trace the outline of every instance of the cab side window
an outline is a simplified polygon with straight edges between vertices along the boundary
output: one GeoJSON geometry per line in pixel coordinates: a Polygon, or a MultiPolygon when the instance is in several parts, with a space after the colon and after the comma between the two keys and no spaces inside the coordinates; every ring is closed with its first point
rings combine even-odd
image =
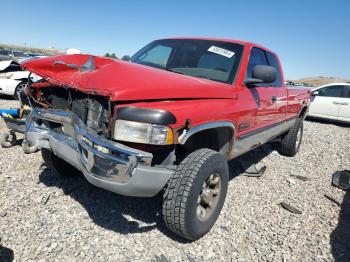
{"type": "Polygon", "coordinates": [[[257,65],[268,65],[268,63],[267,58],[265,53],[262,49],[253,47],[255,48],[252,48],[251,53],[249,59],[246,77],[248,78],[252,78],[253,68],[257,65]]]}
{"type": "Polygon", "coordinates": [[[270,66],[274,67],[276,70],[276,80],[270,85],[276,87],[281,87],[282,85],[281,70],[277,59],[275,55],[269,52],[266,52],[267,57],[269,65],[270,66]]]}
{"type": "Polygon", "coordinates": [[[331,97],[343,97],[344,91],[344,86],[340,86],[334,85],[335,86],[330,86],[322,88],[318,90],[318,96],[331,97]]]}
{"type": "Polygon", "coordinates": [[[257,65],[266,65],[274,67],[276,70],[276,79],[273,83],[269,83],[259,84],[259,86],[266,86],[281,87],[282,85],[281,70],[277,59],[275,55],[269,52],[265,52],[265,51],[259,48],[254,47],[253,49],[252,47],[251,53],[249,59],[246,77],[248,78],[252,78],[252,76],[253,68],[257,65]]]}

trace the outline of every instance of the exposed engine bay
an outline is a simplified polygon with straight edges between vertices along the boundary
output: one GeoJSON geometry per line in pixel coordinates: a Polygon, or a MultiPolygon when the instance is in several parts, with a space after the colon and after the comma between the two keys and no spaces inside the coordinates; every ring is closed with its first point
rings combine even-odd
{"type": "Polygon", "coordinates": [[[84,123],[88,127],[95,131],[99,135],[108,138],[110,137],[110,130],[111,106],[109,101],[107,98],[100,96],[87,94],[74,89],[55,86],[50,85],[44,82],[32,83],[32,89],[28,91],[31,103],[34,108],[58,109],[72,112],[78,116],[84,123]],[[42,87],[43,83],[47,85],[46,87],[42,87]],[[40,88],[35,88],[36,86],[40,86],[40,88]]]}

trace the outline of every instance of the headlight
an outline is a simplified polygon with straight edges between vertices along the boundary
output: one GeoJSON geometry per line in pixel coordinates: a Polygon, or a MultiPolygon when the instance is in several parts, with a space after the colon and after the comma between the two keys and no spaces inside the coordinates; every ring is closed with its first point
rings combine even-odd
{"type": "Polygon", "coordinates": [[[165,126],[138,122],[122,120],[116,120],[115,124],[114,133],[114,139],[116,140],[146,144],[163,145],[173,144],[173,134],[171,128],[165,126]]]}

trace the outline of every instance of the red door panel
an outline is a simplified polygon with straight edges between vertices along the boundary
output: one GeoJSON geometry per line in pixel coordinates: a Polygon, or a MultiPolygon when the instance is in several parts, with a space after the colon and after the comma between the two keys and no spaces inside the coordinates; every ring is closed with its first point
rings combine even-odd
{"type": "Polygon", "coordinates": [[[274,98],[276,98],[276,91],[274,87],[256,87],[251,89],[251,92],[256,94],[257,113],[256,118],[256,126],[257,128],[261,128],[266,127],[273,124],[277,122],[277,113],[276,101],[274,101],[274,98]]]}

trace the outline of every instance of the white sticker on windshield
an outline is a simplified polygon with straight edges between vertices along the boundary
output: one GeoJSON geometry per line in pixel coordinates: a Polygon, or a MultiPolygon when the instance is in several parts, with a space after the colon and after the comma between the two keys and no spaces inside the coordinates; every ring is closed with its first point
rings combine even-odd
{"type": "Polygon", "coordinates": [[[209,51],[226,57],[231,58],[235,53],[231,51],[218,47],[215,46],[211,46],[208,50],[209,51]]]}

